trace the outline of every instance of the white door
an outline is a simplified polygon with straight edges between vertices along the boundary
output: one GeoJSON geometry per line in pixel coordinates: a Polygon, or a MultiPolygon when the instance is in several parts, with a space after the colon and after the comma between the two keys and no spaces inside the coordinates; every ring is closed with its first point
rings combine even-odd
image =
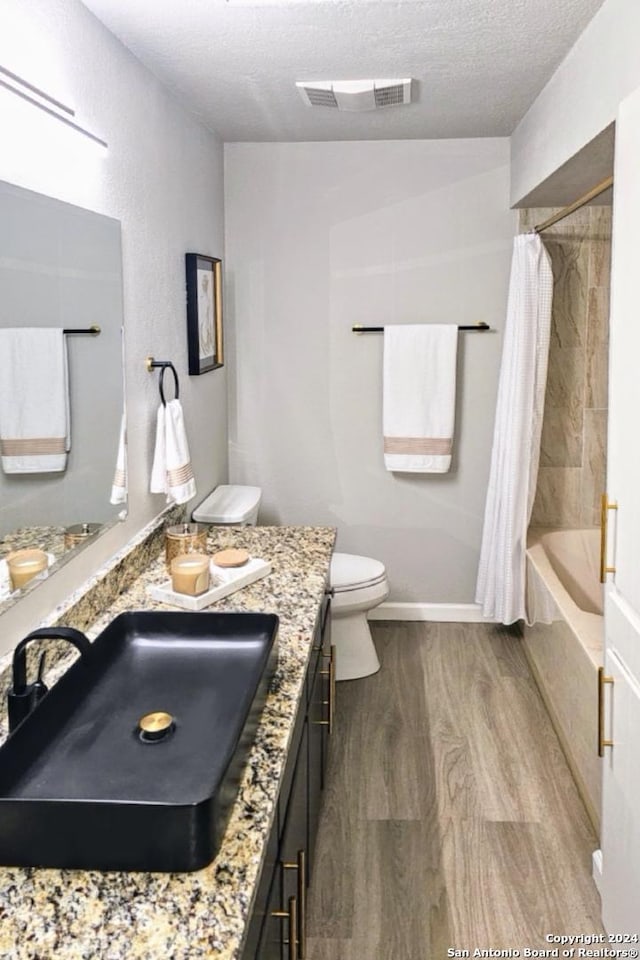
{"type": "Polygon", "coordinates": [[[609,437],[607,493],[610,501],[618,502],[618,510],[609,512],[608,563],[617,569],[608,576],[605,607],[605,664],[615,683],[607,687],[606,736],[614,745],[605,749],[602,822],[602,881],[603,923],[610,934],[628,933],[640,934],[640,709],[640,88],[621,104],[617,121],[613,224],[612,289],[610,332],[609,437]]]}
{"type": "Polygon", "coordinates": [[[607,707],[605,714],[607,736],[615,745],[606,751],[603,770],[603,807],[609,812],[602,825],[603,869],[601,884],[603,925],[609,933],[640,935],[640,858],[636,855],[640,848],[640,818],[637,813],[640,794],[640,768],[637,745],[640,722],[640,688],[618,657],[608,650],[605,659],[605,672],[614,682],[608,686],[607,707]]]}

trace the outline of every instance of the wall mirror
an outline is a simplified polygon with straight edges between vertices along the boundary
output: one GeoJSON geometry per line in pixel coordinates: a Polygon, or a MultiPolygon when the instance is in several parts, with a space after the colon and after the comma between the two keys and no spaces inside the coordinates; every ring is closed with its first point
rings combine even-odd
{"type": "MultiPolygon", "coordinates": [[[[17,461],[0,456],[0,614],[124,515],[123,504],[110,502],[123,416],[122,308],[122,267],[120,223],[113,219],[0,181],[0,346],[6,359],[24,330],[31,328],[65,329],[62,341],[66,347],[67,383],[65,390],[69,420],[68,452],[63,470],[40,472],[40,466],[51,467],[50,457],[34,462],[33,449],[19,434],[33,434],[32,416],[40,420],[41,393],[34,404],[28,383],[36,364],[26,364],[25,375],[12,376],[11,391],[0,383],[0,453],[32,453],[28,472],[13,472],[17,461]],[[49,568],[17,590],[10,578],[6,558],[18,549],[38,548],[47,554],[49,568]],[[84,332],[98,326],[100,334],[84,332]],[[10,442],[2,445],[8,433],[10,442]]],[[[50,400],[42,411],[43,437],[47,437],[49,409],[59,397],[59,378],[52,378],[50,400]]],[[[36,334],[36,350],[43,338],[36,334]]]]}

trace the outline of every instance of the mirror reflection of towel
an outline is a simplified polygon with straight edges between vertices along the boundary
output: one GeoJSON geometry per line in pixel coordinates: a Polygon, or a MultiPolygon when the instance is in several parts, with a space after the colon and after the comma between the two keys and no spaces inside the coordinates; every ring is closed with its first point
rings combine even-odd
{"type": "Polygon", "coordinates": [[[68,452],[70,448],[70,419],[68,373],[66,341],[62,328],[11,328],[0,330],[0,454],[3,471],[8,474],[63,472],[66,468],[68,452]]]}
{"type": "Polygon", "coordinates": [[[126,426],[126,413],[123,412],[121,422],[116,463],[112,485],[110,504],[119,504],[127,502],[128,490],[128,480],[126,426]]]}

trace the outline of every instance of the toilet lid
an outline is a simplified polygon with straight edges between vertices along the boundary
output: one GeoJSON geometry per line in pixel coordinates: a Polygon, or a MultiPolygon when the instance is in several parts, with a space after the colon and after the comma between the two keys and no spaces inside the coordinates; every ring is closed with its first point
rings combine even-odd
{"type": "Polygon", "coordinates": [[[233,524],[244,523],[259,504],[262,492],[260,487],[232,484],[230,485],[220,485],[192,512],[192,519],[198,522],[213,524],[233,524]]]}
{"type": "Polygon", "coordinates": [[[356,586],[363,586],[380,581],[386,574],[385,567],[381,562],[371,558],[350,554],[334,553],[331,560],[329,579],[331,587],[337,590],[352,588],[356,586]]]}

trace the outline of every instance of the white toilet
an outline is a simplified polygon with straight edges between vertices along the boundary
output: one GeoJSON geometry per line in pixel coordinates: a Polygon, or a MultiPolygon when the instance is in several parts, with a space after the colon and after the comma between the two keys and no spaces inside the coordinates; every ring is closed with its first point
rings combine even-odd
{"type": "MultiPolygon", "coordinates": [[[[367,620],[367,612],[387,598],[389,591],[385,568],[381,562],[367,557],[334,552],[330,565],[329,586],[332,595],[331,610],[331,637],[336,649],[336,680],[349,680],[368,676],[377,672],[380,666],[367,620]]],[[[256,525],[262,492],[260,487],[230,484],[218,486],[192,513],[192,519],[197,522],[215,525],[256,525]]]]}
{"type": "Polygon", "coordinates": [[[262,492],[260,487],[231,484],[217,486],[192,513],[192,521],[214,525],[256,525],[262,492]]]}
{"type": "Polygon", "coordinates": [[[330,567],[330,587],[332,592],[331,613],[331,639],[336,649],[336,680],[350,680],[368,676],[377,672],[380,666],[367,619],[367,612],[385,600],[389,593],[385,567],[379,560],[361,556],[334,552],[330,567]]]}

